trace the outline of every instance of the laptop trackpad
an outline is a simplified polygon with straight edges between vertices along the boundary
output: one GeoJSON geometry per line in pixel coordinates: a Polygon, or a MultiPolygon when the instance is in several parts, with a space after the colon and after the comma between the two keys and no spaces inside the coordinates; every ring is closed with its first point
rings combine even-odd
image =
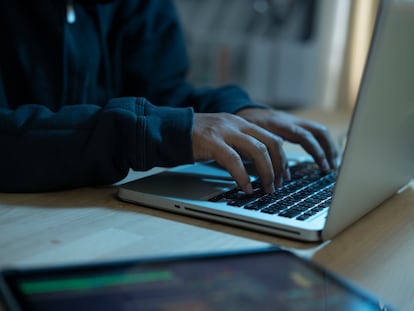
{"type": "Polygon", "coordinates": [[[227,190],[233,189],[236,185],[235,181],[227,171],[215,165],[211,165],[202,163],[182,166],[154,175],[123,185],[124,188],[143,193],[194,200],[205,200],[227,190]]]}

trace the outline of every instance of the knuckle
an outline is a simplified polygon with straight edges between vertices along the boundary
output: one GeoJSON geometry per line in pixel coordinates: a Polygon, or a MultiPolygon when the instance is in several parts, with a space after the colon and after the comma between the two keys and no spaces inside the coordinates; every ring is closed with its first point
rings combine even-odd
{"type": "Polygon", "coordinates": [[[262,154],[264,154],[268,153],[268,151],[267,146],[263,143],[264,142],[258,141],[254,143],[254,148],[255,146],[256,151],[262,154]]]}
{"type": "Polygon", "coordinates": [[[290,124],[286,124],[285,127],[286,131],[287,131],[294,134],[298,134],[298,133],[300,130],[301,129],[297,124],[289,123],[290,124]]]}
{"type": "Polygon", "coordinates": [[[227,113],[217,113],[213,115],[211,115],[211,119],[213,120],[212,125],[212,127],[216,127],[222,125],[224,125],[229,122],[229,120],[231,117],[232,116],[227,113]]]}
{"type": "Polygon", "coordinates": [[[329,130],[326,126],[322,125],[318,125],[316,129],[316,132],[318,136],[322,136],[326,137],[329,136],[329,130]]]}
{"type": "Polygon", "coordinates": [[[329,131],[328,127],[324,125],[319,125],[319,126],[318,128],[320,132],[324,133],[328,133],[329,131]]]}
{"type": "Polygon", "coordinates": [[[240,157],[237,153],[231,152],[224,154],[223,159],[224,163],[236,163],[240,162],[240,157]]]}
{"type": "Polygon", "coordinates": [[[302,144],[310,145],[314,145],[316,141],[316,140],[313,134],[310,132],[306,130],[303,130],[300,132],[299,141],[302,144]]]}
{"type": "Polygon", "coordinates": [[[273,139],[275,143],[278,147],[280,147],[284,144],[284,140],[280,137],[278,136],[274,136],[273,139]]]}
{"type": "Polygon", "coordinates": [[[314,139],[314,138],[311,132],[307,131],[308,130],[304,130],[300,133],[302,137],[302,138],[308,141],[310,141],[314,139]]]}
{"type": "Polygon", "coordinates": [[[219,118],[224,122],[235,121],[240,119],[241,118],[233,114],[225,112],[220,112],[222,113],[218,113],[219,118]]]}
{"type": "Polygon", "coordinates": [[[285,126],[285,130],[295,136],[301,135],[302,128],[295,124],[286,124],[285,126]]]}

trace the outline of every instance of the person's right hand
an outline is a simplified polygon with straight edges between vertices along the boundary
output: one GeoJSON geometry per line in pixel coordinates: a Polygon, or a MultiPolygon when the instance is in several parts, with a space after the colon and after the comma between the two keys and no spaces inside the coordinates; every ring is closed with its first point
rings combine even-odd
{"type": "Polygon", "coordinates": [[[265,192],[272,193],[275,189],[275,184],[278,188],[282,183],[283,177],[289,178],[288,163],[286,156],[282,148],[283,140],[265,129],[258,126],[236,115],[225,113],[195,113],[192,138],[193,142],[193,156],[195,161],[210,160],[215,160],[222,166],[226,168],[245,193],[252,193],[252,188],[249,176],[243,164],[243,159],[247,159],[252,160],[260,178],[265,192]]]}

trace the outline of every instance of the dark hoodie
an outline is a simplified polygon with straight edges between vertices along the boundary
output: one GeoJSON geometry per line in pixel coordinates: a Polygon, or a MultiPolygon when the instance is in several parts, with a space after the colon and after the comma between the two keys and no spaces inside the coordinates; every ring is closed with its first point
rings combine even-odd
{"type": "Polygon", "coordinates": [[[110,184],[124,178],[130,169],[146,170],[156,166],[171,166],[193,162],[191,137],[194,112],[233,112],[252,105],[247,95],[237,87],[227,87],[212,89],[195,89],[185,81],[188,63],[183,37],[174,7],[169,0],[117,0],[98,4],[91,0],[85,0],[74,3],[76,22],[67,23],[67,3],[55,0],[1,0],[0,8],[0,192],[21,192],[46,191],[92,185],[110,184]]]}

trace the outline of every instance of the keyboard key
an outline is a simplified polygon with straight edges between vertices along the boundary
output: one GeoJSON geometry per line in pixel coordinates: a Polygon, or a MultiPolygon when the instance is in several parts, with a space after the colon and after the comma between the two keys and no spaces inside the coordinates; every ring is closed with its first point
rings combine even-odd
{"type": "Polygon", "coordinates": [[[303,220],[302,221],[307,219],[311,216],[308,215],[302,214],[295,219],[299,220],[303,220]]]}
{"type": "Polygon", "coordinates": [[[253,210],[260,210],[262,207],[258,204],[255,202],[254,203],[250,203],[246,205],[243,207],[244,209],[253,210]]]}
{"type": "Polygon", "coordinates": [[[254,194],[250,195],[245,194],[240,188],[236,188],[210,199],[213,202],[226,202],[230,206],[237,207],[269,214],[277,214],[282,217],[295,218],[298,220],[305,220],[320,212],[325,211],[329,206],[332,199],[332,194],[337,172],[323,172],[313,163],[300,163],[296,166],[291,168],[291,181],[283,181],[283,186],[279,188],[272,194],[265,194],[261,187],[260,180],[252,182],[254,194]]]}
{"type": "Polygon", "coordinates": [[[292,218],[300,214],[300,213],[301,212],[290,209],[287,209],[289,210],[282,211],[281,213],[277,214],[282,217],[292,218]]]}

